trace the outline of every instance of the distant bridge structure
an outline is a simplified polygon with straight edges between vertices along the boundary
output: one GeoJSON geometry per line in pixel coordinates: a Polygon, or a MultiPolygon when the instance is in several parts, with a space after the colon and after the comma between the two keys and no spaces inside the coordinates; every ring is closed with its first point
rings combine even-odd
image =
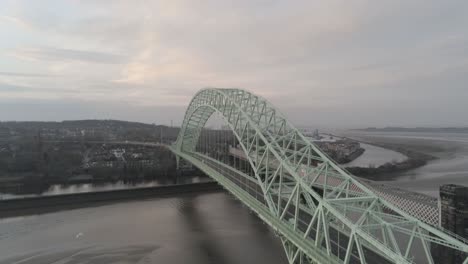
{"type": "Polygon", "coordinates": [[[193,164],[215,180],[253,211],[279,235],[289,263],[439,263],[438,252],[446,250],[455,251],[461,256],[460,263],[468,264],[468,244],[446,231],[436,227],[434,216],[434,201],[415,194],[409,196],[382,185],[358,179],[339,166],[305,137],[271,104],[263,98],[246,91],[237,89],[203,89],[195,95],[189,105],[177,140],[170,148],[175,154],[178,160],[182,159],[193,164]],[[212,115],[221,118],[228,129],[217,133],[204,128],[212,115]],[[231,147],[243,151],[243,158],[228,154],[231,147]]]}

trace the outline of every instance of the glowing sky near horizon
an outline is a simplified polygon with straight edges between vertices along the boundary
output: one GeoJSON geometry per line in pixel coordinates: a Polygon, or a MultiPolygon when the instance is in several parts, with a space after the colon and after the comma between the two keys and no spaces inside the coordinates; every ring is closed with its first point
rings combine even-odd
{"type": "Polygon", "coordinates": [[[271,101],[298,125],[316,127],[350,127],[395,125],[410,126],[468,126],[468,2],[428,0],[348,1],[196,1],[182,0],[160,1],[117,1],[69,0],[42,1],[0,0],[0,120],[57,120],[107,118],[160,123],[181,122],[186,106],[197,90],[206,87],[230,87],[243,88],[265,97],[271,101]]]}

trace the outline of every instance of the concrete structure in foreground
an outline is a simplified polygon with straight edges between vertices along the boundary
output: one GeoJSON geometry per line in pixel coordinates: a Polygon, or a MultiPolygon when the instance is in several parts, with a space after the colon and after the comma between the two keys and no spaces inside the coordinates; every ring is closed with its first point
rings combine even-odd
{"type": "MultiPolygon", "coordinates": [[[[454,184],[445,184],[440,187],[440,226],[445,229],[464,239],[468,239],[468,187],[454,184]]],[[[462,263],[466,256],[466,254],[462,254],[451,249],[447,250],[440,250],[437,246],[433,246],[433,253],[438,261],[442,263],[452,264],[453,263],[462,263]]]]}

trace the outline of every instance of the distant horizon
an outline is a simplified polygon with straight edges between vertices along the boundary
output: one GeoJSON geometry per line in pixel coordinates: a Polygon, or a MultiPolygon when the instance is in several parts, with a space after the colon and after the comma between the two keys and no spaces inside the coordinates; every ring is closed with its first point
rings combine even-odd
{"type": "MultiPolygon", "coordinates": [[[[358,130],[369,130],[402,129],[468,129],[468,125],[452,126],[401,126],[397,125],[377,126],[347,127],[334,128],[332,127],[316,127],[309,125],[305,125],[295,124],[295,126],[299,128],[316,129],[335,129],[358,130]]],[[[63,122],[86,121],[116,121],[134,123],[138,123],[150,125],[154,125],[159,126],[159,125],[166,126],[171,126],[171,124],[155,122],[150,122],[131,120],[120,119],[108,118],[86,118],[82,119],[74,119],[52,120],[0,120],[0,123],[17,122],[19,123],[24,122],[38,123],[42,122],[59,123],[63,122]]],[[[180,127],[180,124],[173,123],[172,127],[180,127]]]]}

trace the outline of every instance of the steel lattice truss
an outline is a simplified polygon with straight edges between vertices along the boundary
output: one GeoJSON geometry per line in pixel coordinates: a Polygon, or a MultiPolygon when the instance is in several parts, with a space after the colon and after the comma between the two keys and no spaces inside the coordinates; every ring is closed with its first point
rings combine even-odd
{"type": "MultiPolygon", "coordinates": [[[[422,221],[431,225],[436,226],[439,224],[439,214],[438,201],[436,198],[422,194],[400,189],[396,187],[387,184],[383,184],[373,181],[358,178],[356,179],[365,185],[375,194],[410,215],[422,221]]],[[[230,154],[245,160],[248,160],[243,150],[235,148],[230,148],[230,154]]],[[[321,189],[323,185],[325,177],[321,174],[315,182],[313,186],[321,189]]],[[[327,186],[332,187],[338,186],[342,182],[339,180],[331,180],[327,182],[327,186]]],[[[303,175],[302,170],[299,170],[299,175],[303,175]]],[[[354,190],[358,192],[358,189],[354,190]]]]}
{"type": "MultiPolygon", "coordinates": [[[[468,254],[468,246],[444,231],[433,227],[405,212],[385,199],[342,169],[301,134],[283,115],[264,99],[246,91],[235,89],[205,89],[196,94],[188,107],[178,139],[171,148],[177,156],[189,161],[212,177],[254,211],[280,235],[289,263],[412,263],[416,261],[424,263],[434,263],[433,250],[443,248],[468,254]],[[254,172],[253,176],[239,171],[224,163],[196,151],[196,146],[203,128],[208,120],[215,113],[219,114],[231,129],[254,172]],[[345,255],[335,248],[345,240],[345,255]],[[239,179],[248,183],[246,188],[240,188],[239,179]],[[259,195],[249,189],[259,190],[259,195]]],[[[467,264],[468,260],[464,254],[463,264],[467,264]]]]}
{"type": "Polygon", "coordinates": [[[424,222],[436,226],[439,224],[439,216],[438,199],[422,194],[411,192],[397,188],[393,186],[381,184],[373,181],[359,179],[360,182],[366,185],[378,196],[384,199],[398,208],[424,222]]]}

